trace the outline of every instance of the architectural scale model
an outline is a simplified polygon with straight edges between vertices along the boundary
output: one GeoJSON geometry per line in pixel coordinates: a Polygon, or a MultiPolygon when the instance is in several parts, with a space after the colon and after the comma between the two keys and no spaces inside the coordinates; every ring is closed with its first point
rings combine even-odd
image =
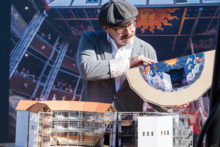
{"type": "Polygon", "coordinates": [[[193,126],[192,122],[194,121],[192,116],[190,115],[186,115],[171,113],[148,112],[117,112],[117,116],[118,140],[117,145],[118,143],[118,147],[146,147],[144,146],[139,145],[143,142],[148,139],[148,146],[151,147],[161,147],[155,142],[161,142],[164,146],[167,143],[163,141],[165,140],[163,139],[168,139],[167,137],[169,136],[171,140],[170,139],[170,143],[169,147],[193,147],[193,126]],[[172,122],[166,123],[162,120],[163,124],[161,122],[161,120],[154,120],[152,124],[154,126],[150,126],[150,122],[147,122],[143,124],[140,124],[140,118],[144,119],[149,120],[153,118],[159,119],[165,117],[170,117],[172,122]],[[160,127],[159,127],[155,124],[159,124],[160,127]],[[170,128],[167,126],[171,125],[171,127],[170,128]],[[151,145],[150,142],[154,142],[151,145]],[[165,124],[164,126],[161,125],[165,124]],[[145,138],[142,137],[145,136],[145,138]]]}
{"type": "MultiPolygon", "coordinates": [[[[115,131],[111,130],[115,127],[107,128],[112,125],[109,123],[113,122],[115,109],[110,104],[100,103],[87,102],[71,101],[37,101],[21,100],[17,106],[16,143],[16,147],[33,147],[68,146],[96,146],[98,147],[103,146],[104,140],[104,133],[112,133],[115,131]]],[[[115,143],[115,134],[108,134],[110,146],[115,143]]]]}
{"type": "Polygon", "coordinates": [[[90,102],[70,101],[41,101],[21,100],[17,106],[16,141],[16,147],[66,147],[70,146],[72,147],[76,146],[101,147],[105,146],[114,147],[117,145],[120,147],[134,147],[141,146],[137,145],[147,140],[151,142],[153,147],[160,147],[155,144],[158,141],[164,144],[167,143],[175,147],[183,146],[186,147],[192,147],[193,140],[192,137],[193,128],[192,124],[193,120],[192,116],[183,115],[172,113],[159,113],[137,112],[116,112],[115,108],[111,104],[90,102]],[[161,124],[161,120],[164,120],[168,118],[170,120],[165,123],[161,124]],[[153,127],[149,125],[153,123],[153,127]]]}

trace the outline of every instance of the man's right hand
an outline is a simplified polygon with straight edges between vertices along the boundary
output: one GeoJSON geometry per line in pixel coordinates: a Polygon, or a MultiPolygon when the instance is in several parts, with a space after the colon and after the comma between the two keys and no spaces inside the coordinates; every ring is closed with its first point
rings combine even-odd
{"type": "Polygon", "coordinates": [[[151,64],[157,62],[155,61],[154,61],[142,55],[138,55],[140,56],[134,56],[136,57],[129,58],[130,62],[130,66],[131,68],[141,66],[147,64],[151,64]]]}

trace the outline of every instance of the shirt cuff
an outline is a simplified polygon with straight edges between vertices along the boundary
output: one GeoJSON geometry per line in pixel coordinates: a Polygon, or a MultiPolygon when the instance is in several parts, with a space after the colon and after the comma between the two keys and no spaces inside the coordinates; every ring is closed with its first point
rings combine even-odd
{"type": "Polygon", "coordinates": [[[120,59],[116,59],[110,60],[110,66],[111,78],[114,78],[122,75],[123,73],[124,75],[125,70],[130,68],[130,64],[129,59],[125,59],[119,58],[120,59]]]}

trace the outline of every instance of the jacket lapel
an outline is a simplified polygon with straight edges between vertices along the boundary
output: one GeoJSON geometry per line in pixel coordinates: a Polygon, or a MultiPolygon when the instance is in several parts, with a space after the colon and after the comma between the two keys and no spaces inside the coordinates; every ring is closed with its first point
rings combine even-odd
{"type": "Polygon", "coordinates": [[[107,36],[106,32],[103,36],[103,38],[101,38],[102,45],[101,46],[103,49],[104,56],[104,60],[109,60],[113,59],[112,51],[112,47],[111,43],[107,40],[107,36]]]}
{"type": "Polygon", "coordinates": [[[140,50],[141,48],[138,42],[138,40],[136,36],[134,36],[133,46],[132,50],[131,57],[134,57],[140,55],[140,50]]]}

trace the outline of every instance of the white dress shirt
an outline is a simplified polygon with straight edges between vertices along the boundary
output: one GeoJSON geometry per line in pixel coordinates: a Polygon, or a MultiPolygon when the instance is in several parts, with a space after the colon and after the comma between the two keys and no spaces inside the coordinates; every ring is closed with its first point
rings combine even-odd
{"type": "Polygon", "coordinates": [[[112,47],[113,56],[113,60],[110,60],[110,65],[111,77],[114,78],[115,78],[115,89],[117,93],[119,89],[125,80],[125,73],[124,75],[125,70],[130,68],[130,63],[129,59],[131,56],[133,44],[133,39],[132,37],[131,43],[128,44],[118,49],[118,48],[114,40],[107,34],[107,38],[110,43],[111,43],[112,47]]]}

